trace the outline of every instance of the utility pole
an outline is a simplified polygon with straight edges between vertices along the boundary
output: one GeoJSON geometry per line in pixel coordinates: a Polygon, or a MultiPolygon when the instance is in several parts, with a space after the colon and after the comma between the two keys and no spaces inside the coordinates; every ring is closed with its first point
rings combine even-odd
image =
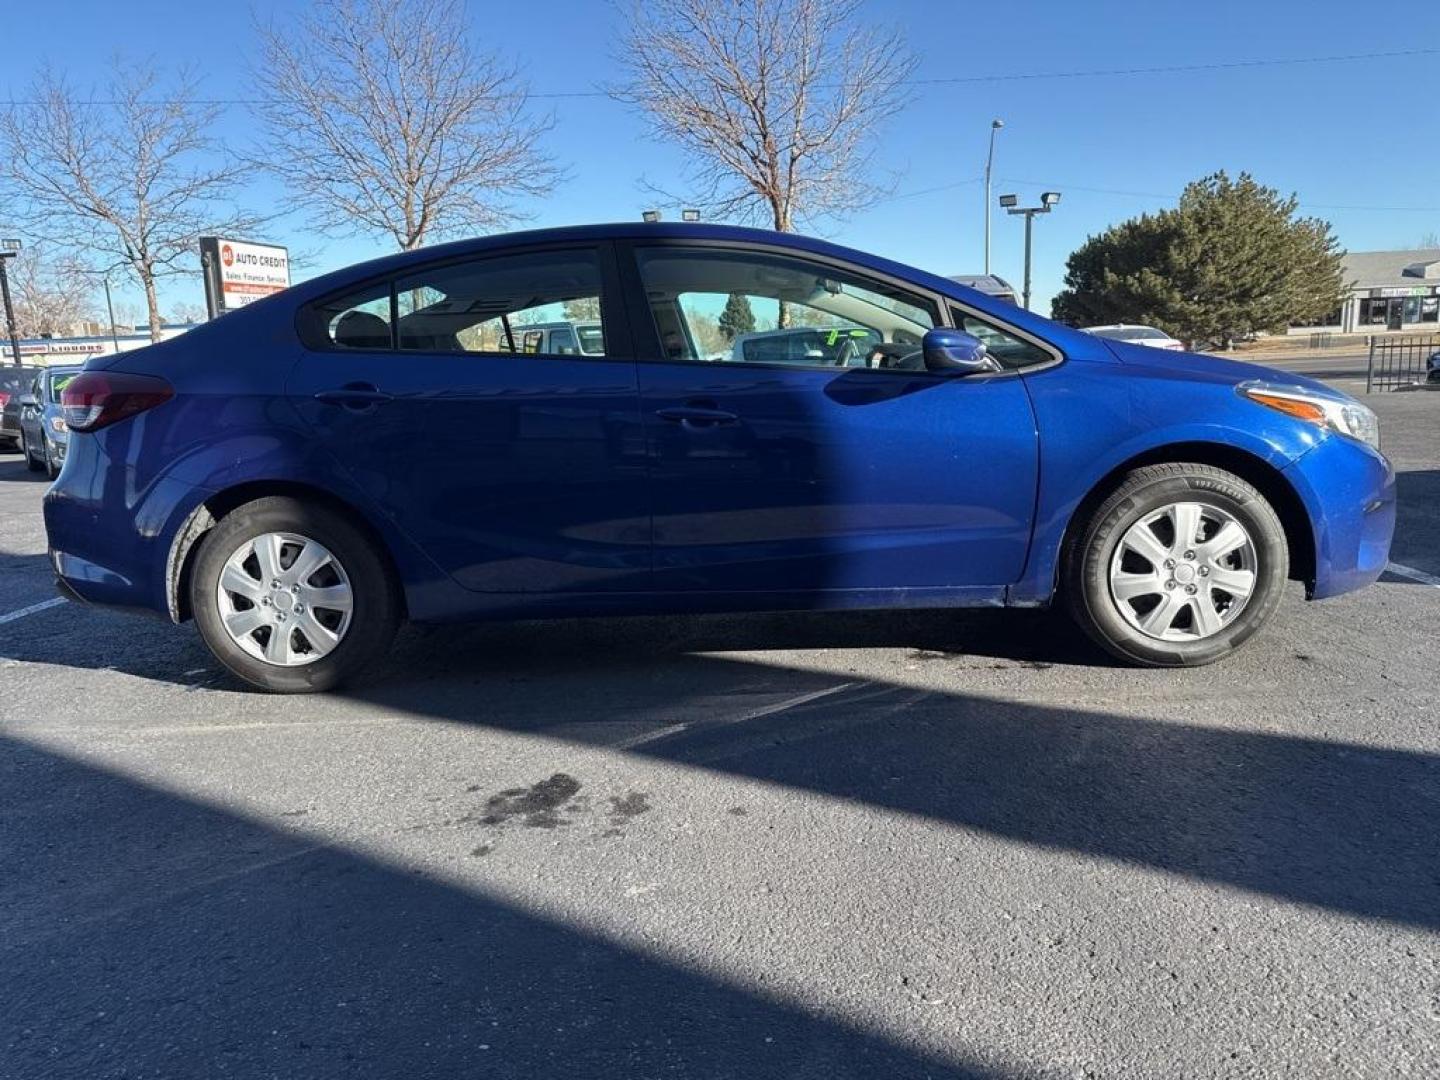
{"type": "Polygon", "coordinates": [[[0,243],[0,293],[3,293],[3,302],[14,366],[21,367],[21,357],[17,329],[7,271],[7,261],[16,256],[21,249],[22,245],[20,239],[2,239],[0,243]]]}
{"type": "Polygon", "coordinates": [[[1060,200],[1060,192],[1045,192],[1041,197],[1041,202],[1039,206],[1024,208],[1018,206],[1018,197],[1012,194],[1000,196],[999,203],[1011,215],[1023,214],[1025,218],[1023,306],[1028,311],[1031,306],[1032,255],[1033,217],[1038,214],[1049,213],[1060,200]]]}
{"type": "Polygon", "coordinates": [[[985,204],[984,225],[984,272],[987,276],[990,272],[991,234],[991,182],[996,133],[1005,125],[1001,119],[992,119],[990,134],[989,147],[985,172],[985,187],[984,200],[985,204]]]}

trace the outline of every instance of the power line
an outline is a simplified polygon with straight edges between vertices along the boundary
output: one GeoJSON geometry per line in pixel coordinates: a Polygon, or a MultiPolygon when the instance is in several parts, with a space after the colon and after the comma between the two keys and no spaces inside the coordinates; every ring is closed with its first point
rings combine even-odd
{"type": "MultiPolygon", "coordinates": [[[[1392,59],[1440,55],[1440,48],[1301,57],[1266,58],[1158,66],[1019,73],[1012,72],[965,76],[912,79],[908,84],[914,86],[995,83],[1042,80],[1138,76],[1392,59]]],[[[144,104],[187,104],[200,106],[263,105],[267,99],[243,98],[206,98],[202,99],[141,99],[144,104]]],[[[593,89],[566,89],[530,92],[526,96],[531,99],[610,98],[610,91],[593,89]]],[[[117,99],[88,99],[77,104],[97,106],[115,106],[128,103],[117,99]]],[[[37,106],[44,102],[25,99],[7,99],[0,103],[6,106],[37,106]]]]}
{"type": "MultiPolygon", "coordinates": [[[[1079,191],[1125,197],[1172,201],[1178,200],[1179,194],[1165,194],[1154,192],[1142,192],[1086,186],[1053,181],[1038,181],[1013,178],[1006,178],[1001,182],[1011,184],[1021,184],[1067,191],[1079,191]]],[[[1300,209],[1321,210],[1336,210],[1366,212],[1389,212],[1440,213],[1440,206],[1374,206],[1347,204],[1331,204],[1303,202],[1298,204],[1300,209]]]]}
{"type": "Polygon", "coordinates": [[[1413,57],[1440,54],[1440,49],[1416,49],[1384,52],[1284,58],[1272,58],[1159,66],[1032,73],[1014,73],[972,76],[948,77],[912,80],[912,84],[921,85],[974,83],[1162,74],[1312,64],[1413,57]]]}

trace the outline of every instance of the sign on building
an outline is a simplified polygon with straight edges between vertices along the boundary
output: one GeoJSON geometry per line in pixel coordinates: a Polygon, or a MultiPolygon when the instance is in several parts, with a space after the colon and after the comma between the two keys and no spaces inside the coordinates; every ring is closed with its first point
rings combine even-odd
{"type": "Polygon", "coordinates": [[[200,247],[207,304],[211,317],[237,309],[288,287],[290,283],[288,252],[287,248],[216,237],[200,237],[200,247]]]}

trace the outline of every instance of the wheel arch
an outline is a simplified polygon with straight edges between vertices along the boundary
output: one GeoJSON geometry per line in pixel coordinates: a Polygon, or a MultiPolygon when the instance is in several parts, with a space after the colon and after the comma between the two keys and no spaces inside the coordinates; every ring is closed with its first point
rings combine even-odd
{"type": "Polygon", "coordinates": [[[265,497],[286,496],[321,504],[346,517],[371,540],[395,580],[403,617],[405,613],[404,579],[392,550],[382,534],[357,507],[323,488],[300,481],[269,479],[241,483],[212,494],[193,510],[177,532],[167,560],[166,585],[167,601],[171,620],[178,623],[190,619],[189,584],[195,561],[203,539],[224,517],[246,504],[265,497]]]}
{"type": "Polygon", "coordinates": [[[1313,590],[1316,573],[1316,539],[1310,516],[1300,495],[1284,474],[1271,463],[1245,449],[1221,443],[1201,441],[1184,441],[1155,446],[1126,459],[1097,480],[1076,506],[1065,527],[1055,568],[1055,588],[1058,593],[1076,539],[1093,510],[1119,485],[1125,475],[1138,468],[1156,464],[1193,462],[1227,470],[1255,487],[1267,500],[1281,521],[1289,554],[1290,579],[1304,582],[1308,593],[1313,590]]]}

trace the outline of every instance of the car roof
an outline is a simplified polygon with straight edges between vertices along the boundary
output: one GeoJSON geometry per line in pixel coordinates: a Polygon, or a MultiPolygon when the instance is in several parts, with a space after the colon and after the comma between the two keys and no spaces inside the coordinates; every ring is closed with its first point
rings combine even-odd
{"type": "Polygon", "coordinates": [[[1089,336],[983,292],[913,266],[814,237],[739,226],[683,222],[628,222],[559,227],[490,235],[390,254],[309,279],[181,336],[209,333],[228,333],[234,319],[279,323],[293,321],[295,310],[314,301],[360,287],[381,278],[453,259],[502,253],[512,249],[545,245],[594,244],[617,240],[701,241],[742,245],[751,244],[833,259],[876,274],[901,280],[1038,335],[1061,348],[1071,347],[1083,352],[1089,336]]]}
{"type": "Polygon", "coordinates": [[[759,244],[793,249],[798,252],[827,256],[913,281],[942,294],[954,294],[958,289],[975,296],[986,295],[948,279],[862,251],[801,234],[719,224],[622,222],[616,223],[569,226],[489,235],[431,246],[385,256],[335,271],[296,285],[284,293],[303,303],[371,276],[381,276],[436,261],[516,247],[572,243],[597,243],[609,240],[693,240],[759,244]]]}

